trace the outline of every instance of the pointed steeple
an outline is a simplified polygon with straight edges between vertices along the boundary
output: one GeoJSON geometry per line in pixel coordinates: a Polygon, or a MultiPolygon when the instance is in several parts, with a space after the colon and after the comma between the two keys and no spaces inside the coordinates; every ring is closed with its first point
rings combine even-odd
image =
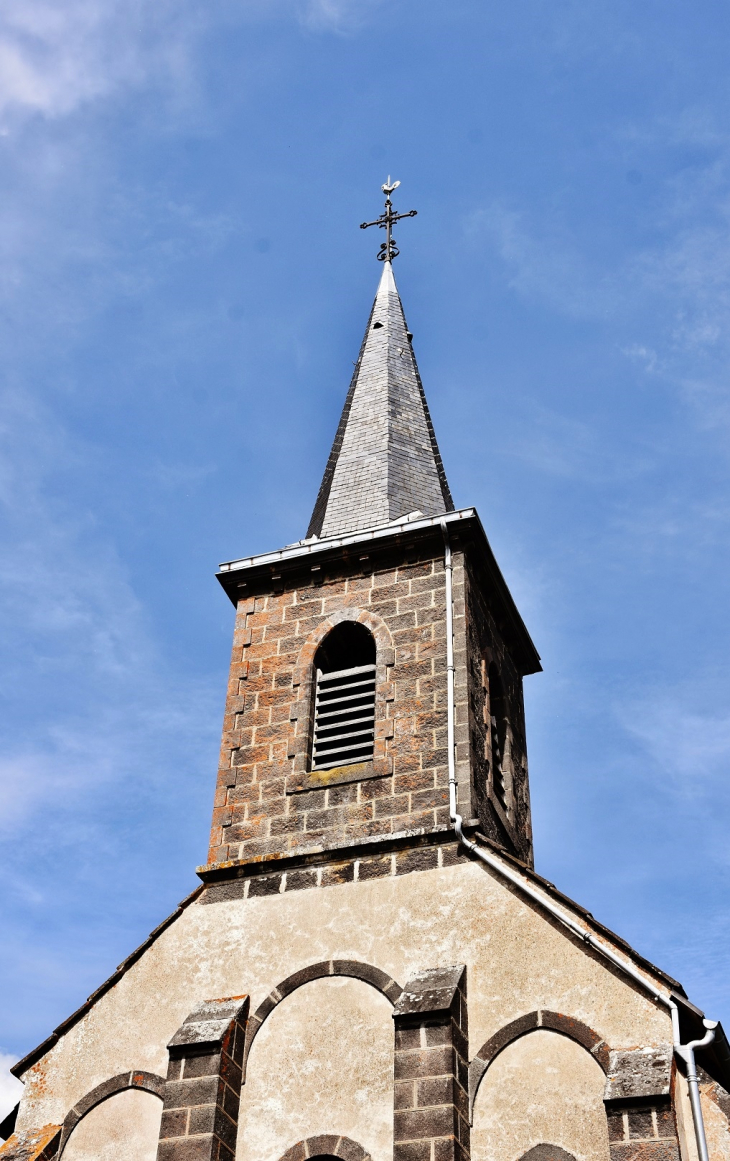
{"type": "Polygon", "coordinates": [[[330,537],[342,535],[388,523],[417,510],[428,517],[454,508],[443,466],[390,261],[386,261],[345,404],[306,536],[330,537]]]}

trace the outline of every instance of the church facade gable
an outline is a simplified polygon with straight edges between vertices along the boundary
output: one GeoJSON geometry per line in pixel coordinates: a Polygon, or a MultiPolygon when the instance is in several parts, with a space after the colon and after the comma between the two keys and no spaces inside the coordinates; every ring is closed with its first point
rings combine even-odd
{"type": "MultiPolygon", "coordinates": [[[[497,1062],[519,1042],[538,1032],[570,1041],[584,1055],[570,1056],[581,1076],[603,1075],[603,1087],[591,1111],[602,1127],[592,1147],[608,1160],[613,1145],[604,1101],[606,1077],[614,1055],[649,1048],[666,1060],[672,1031],[665,1013],[492,873],[463,855],[453,843],[421,848],[438,854],[431,869],[367,877],[372,852],[358,860],[351,881],[222,899],[219,884],[211,884],[56,1044],[23,1075],[27,1087],[18,1128],[61,1122],[107,1079],[131,1072],[167,1077],[176,1035],[205,1000],[250,995],[245,1031],[248,1044],[237,1133],[238,1160],[276,1161],[301,1142],[328,1135],[353,1141],[376,1161],[411,1157],[414,1139],[459,1157],[509,1156],[484,1136],[488,1109],[508,1107],[517,1086],[527,1093],[541,1054],[528,1045],[497,1062]],[[452,1008],[458,992],[458,1071],[444,1071],[454,1048],[437,1042],[453,1024],[452,1008]],[[470,1094],[470,1076],[487,1062],[478,1087],[470,1094]]],[[[553,1121],[541,1112],[540,1133],[577,1158],[584,1155],[558,1098],[553,1121]]],[[[562,1060],[566,1050],[549,1042],[546,1060],[562,1060]]],[[[504,1138],[504,1148],[522,1147],[524,1135],[504,1138]]],[[[149,1155],[156,1158],[159,1141],[150,1130],[149,1155]]],[[[173,1118],[187,1105],[169,1106],[173,1118]]],[[[319,871],[338,864],[322,861],[319,871]]]]}
{"type": "Polygon", "coordinates": [[[689,1103],[694,1038],[698,1046],[713,1161],[730,1161],[730,1050],[725,1039],[665,976],[534,873],[522,680],[541,666],[474,509],[454,509],[390,263],[393,186],[387,187],[383,276],[306,539],[281,550],[221,565],[219,579],[237,612],[207,864],[197,869],[202,884],[88,1002],[13,1070],[26,1083],[13,1134],[0,1151],[4,1161],[479,1161],[711,1161],[697,1146],[702,1119],[689,1103]]]}

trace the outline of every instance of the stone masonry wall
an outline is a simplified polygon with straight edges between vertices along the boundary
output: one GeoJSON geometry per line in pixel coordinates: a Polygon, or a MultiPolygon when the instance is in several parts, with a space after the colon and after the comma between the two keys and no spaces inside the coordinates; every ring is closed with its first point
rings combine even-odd
{"type": "Polygon", "coordinates": [[[611,1161],[679,1161],[680,1154],[674,1112],[669,1097],[651,1101],[635,1102],[627,1108],[607,1107],[607,1114],[611,1161]]]}
{"type": "MultiPolygon", "coordinates": [[[[431,829],[448,824],[448,786],[446,740],[445,580],[442,558],[414,559],[373,568],[366,557],[323,577],[313,568],[310,581],[286,588],[280,578],[272,577],[270,592],[243,598],[238,605],[209,858],[210,863],[288,855],[356,842],[372,836],[431,829]],[[313,662],[317,647],[330,628],[345,618],[359,620],[374,633],[377,651],[376,738],[374,762],[312,773],[309,762],[312,714],[313,662]]],[[[454,575],[458,745],[461,809],[467,819],[470,815],[462,556],[456,553],[454,575]]]]}
{"type": "Polygon", "coordinates": [[[483,833],[494,841],[511,849],[527,862],[532,865],[532,842],[522,681],[504,641],[504,634],[489,608],[477,579],[467,563],[466,574],[467,641],[469,734],[475,807],[483,833]],[[486,675],[491,662],[497,666],[503,684],[510,724],[509,797],[507,814],[491,789],[489,775],[493,760],[488,721],[489,713],[486,675]]]}

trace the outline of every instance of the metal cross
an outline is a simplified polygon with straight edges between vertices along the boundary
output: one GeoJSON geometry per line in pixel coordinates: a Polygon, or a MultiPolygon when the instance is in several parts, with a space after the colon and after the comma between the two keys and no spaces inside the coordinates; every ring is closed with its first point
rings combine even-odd
{"type": "Polygon", "coordinates": [[[417,212],[415,209],[405,213],[394,213],[390,196],[399,185],[401,181],[396,181],[391,184],[391,179],[388,175],[388,181],[381,188],[386,195],[385,210],[376,221],[361,223],[360,229],[376,226],[386,229],[386,241],[381,244],[377,257],[381,261],[391,261],[400,253],[392,236],[392,227],[394,223],[404,218],[416,216],[417,212]]]}

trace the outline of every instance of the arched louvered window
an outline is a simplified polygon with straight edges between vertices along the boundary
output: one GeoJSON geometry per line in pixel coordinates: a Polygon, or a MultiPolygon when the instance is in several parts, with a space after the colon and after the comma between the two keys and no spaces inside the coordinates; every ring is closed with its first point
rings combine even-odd
{"type": "Polygon", "coordinates": [[[508,726],[507,705],[503,684],[496,666],[493,662],[489,666],[488,675],[489,720],[492,768],[492,790],[504,809],[508,810],[508,774],[507,767],[508,759],[507,748],[508,726]]]}
{"type": "Polygon", "coordinates": [[[325,769],[373,760],[374,745],[376,646],[372,635],[361,623],[346,621],[336,626],[321,643],[314,660],[316,678],[312,754],[312,769],[325,769]]]}

